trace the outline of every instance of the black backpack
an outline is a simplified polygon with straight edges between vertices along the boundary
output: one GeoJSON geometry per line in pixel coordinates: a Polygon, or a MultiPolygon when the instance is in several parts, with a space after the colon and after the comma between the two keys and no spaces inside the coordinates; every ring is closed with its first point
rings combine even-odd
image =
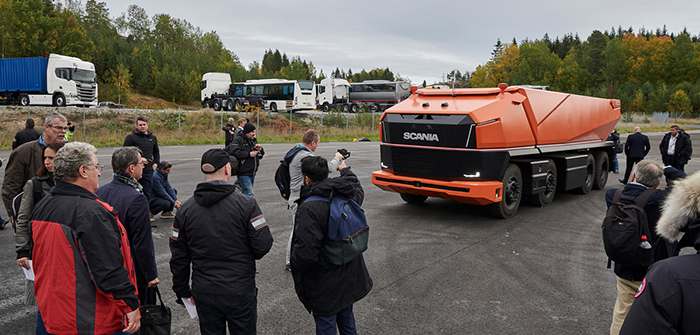
{"type": "Polygon", "coordinates": [[[602,226],[603,241],[608,260],[608,269],[611,265],[610,260],[627,267],[645,268],[653,264],[654,260],[653,246],[651,246],[651,236],[646,213],[644,207],[652,195],[659,190],[649,189],[635,197],[622,194],[622,190],[618,190],[613,197],[613,201],[607,211],[602,226]],[[642,235],[647,237],[647,249],[641,246],[643,239],[642,235]],[[622,203],[624,199],[627,203],[622,203]]]}
{"type": "Polygon", "coordinates": [[[309,149],[298,145],[288,151],[282,160],[280,160],[280,164],[277,169],[275,173],[274,179],[282,197],[286,200],[288,200],[290,196],[291,191],[290,187],[291,177],[289,171],[289,165],[294,157],[298,152],[302,150],[306,150],[310,151],[309,149]]]}
{"type": "MultiPolygon", "coordinates": [[[[35,206],[43,197],[42,181],[38,180],[36,176],[32,178],[33,186],[33,197],[35,206]]],[[[22,198],[24,194],[24,191],[22,191],[13,198],[12,203],[12,214],[16,221],[21,205],[22,198]]]]}

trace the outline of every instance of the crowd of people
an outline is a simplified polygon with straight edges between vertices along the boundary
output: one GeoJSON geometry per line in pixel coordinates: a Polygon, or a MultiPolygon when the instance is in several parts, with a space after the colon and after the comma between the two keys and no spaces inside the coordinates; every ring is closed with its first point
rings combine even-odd
{"type": "MultiPolygon", "coordinates": [[[[201,334],[225,334],[227,326],[231,334],[256,334],[257,312],[256,262],[271,250],[273,240],[268,224],[254,197],[253,184],[264,150],[256,139],[255,126],[244,119],[239,120],[237,129],[229,119],[225,149],[209,149],[202,155],[200,169],[206,181],[198,184],[192,196],[182,203],[168,180],[173,164],[161,160],[157,137],[148,130],[148,118],[139,115],[134,131],[126,136],[123,147],[115,149],[111,157],[112,181],[100,187],[98,180],[105,165],[99,163],[95,147],[88,143],[68,142],[66,136],[72,125],[62,114],[54,113],[45,117],[43,134],[33,129],[35,121],[28,119],[24,130],[18,132],[8,161],[2,186],[2,198],[15,232],[17,265],[34,272],[34,280],[27,280],[26,288],[35,298],[25,303],[37,306],[36,334],[134,334],[140,329],[141,306],[155,303],[157,287],[160,283],[152,231],[154,216],[160,214],[161,219],[174,219],[169,236],[173,289],[180,304],[188,302],[196,306],[201,334]],[[236,175],[242,192],[230,180],[236,175]]],[[[318,334],[357,334],[351,305],[370,293],[372,282],[361,254],[346,265],[334,265],[324,259],[322,250],[329,219],[330,203],[317,201],[303,202],[311,195],[341,194],[362,204],[364,193],[358,179],[338,154],[329,162],[313,155],[320,141],[319,132],[309,129],[297,147],[290,170],[294,198],[290,199],[293,231],[290,237],[285,268],[291,271],[299,299],[313,316],[318,334]],[[328,178],[332,171],[340,171],[340,177],[328,178]]]]}

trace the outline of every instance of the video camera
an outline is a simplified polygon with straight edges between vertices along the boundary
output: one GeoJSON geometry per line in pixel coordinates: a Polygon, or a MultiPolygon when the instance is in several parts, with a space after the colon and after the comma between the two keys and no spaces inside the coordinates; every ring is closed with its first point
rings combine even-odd
{"type": "Polygon", "coordinates": [[[344,149],[338,149],[338,153],[340,153],[343,157],[344,160],[348,159],[350,157],[351,153],[352,152],[350,152],[343,148],[344,149]]]}

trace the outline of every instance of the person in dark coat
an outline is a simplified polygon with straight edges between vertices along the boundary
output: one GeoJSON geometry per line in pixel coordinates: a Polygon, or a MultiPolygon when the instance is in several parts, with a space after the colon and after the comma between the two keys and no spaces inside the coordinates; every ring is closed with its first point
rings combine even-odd
{"type": "Polygon", "coordinates": [[[635,164],[642,160],[648,153],[651,147],[650,146],[649,137],[641,133],[641,129],[638,127],[634,127],[634,133],[627,138],[624,150],[626,157],[626,168],[624,178],[619,180],[621,183],[626,184],[633,169],[635,164]]]}
{"type": "MultiPolygon", "coordinates": [[[[648,268],[637,268],[615,263],[614,267],[617,283],[617,297],[614,309],[610,331],[610,335],[617,335],[634,298],[634,294],[641,284],[648,268]]],[[[659,164],[649,160],[642,160],[637,164],[636,171],[632,175],[630,183],[626,184],[622,191],[622,194],[636,197],[648,189],[655,189],[659,186],[665,170],[659,164]]],[[[655,231],[656,223],[659,218],[661,206],[669,190],[659,190],[652,195],[644,207],[650,232],[649,241],[654,247],[655,261],[669,257],[664,243],[656,243],[659,239],[655,231]]],[[[605,196],[607,208],[612,205],[614,196],[618,189],[607,190],[605,196]]]]}
{"type": "Polygon", "coordinates": [[[227,124],[222,127],[223,132],[224,130],[225,138],[225,147],[228,147],[233,140],[234,136],[234,132],[236,127],[234,124],[234,120],[233,118],[229,118],[227,124]]]}
{"type": "Polygon", "coordinates": [[[700,320],[697,316],[700,308],[700,248],[700,172],[688,176],[683,180],[675,183],[671,192],[664,203],[661,216],[656,227],[657,232],[662,238],[672,242],[679,241],[676,250],[686,247],[693,247],[698,251],[694,254],[674,257],[657,262],[650,267],[637,293],[620,333],[632,335],[647,334],[697,334],[700,329],[700,320]]]}
{"type": "Polygon", "coordinates": [[[228,182],[235,171],[237,160],[221,149],[211,149],[202,154],[201,169],[207,181],[198,184],[193,196],[184,202],[176,215],[170,235],[170,248],[172,255],[169,265],[173,276],[173,289],[181,305],[186,298],[194,302],[199,318],[201,334],[225,334],[227,323],[231,334],[255,334],[257,318],[256,262],[269,252],[273,243],[273,238],[265,218],[255,199],[235,191],[235,187],[228,182]],[[193,284],[190,289],[190,277],[193,284]]]}
{"type": "Polygon", "coordinates": [[[42,134],[34,128],[35,124],[34,119],[28,118],[25,122],[25,129],[18,131],[15,136],[13,140],[12,147],[13,150],[25,143],[37,140],[42,134]]]}
{"type": "Polygon", "coordinates": [[[124,147],[114,150],[111,163],[114,174],[113,180],[109,183],[100,187],[95,193],[103,200],[112,205],[119,214],[119,218],[127,232],[133,256],[140,301],[142,305],[155,303],[155,288],[159,283],[154,247],[149,216],[149,204],[143,193],[143,189],[137,181],[143,173],[145,161],[142,157],[138,148],[134,147],[124,147]]]}
{"type": "Polygon", "coordinates": [[[173,208],[180,209],[181,203],[177,197],[177,190],[173,189],[168,181],[168,177],[173,165],[165,161],[161,161],[161,163],[154,174],[153,183],[153,195],[149,203],[151,214],[153,216],[161,212],[161,219],[174,219],[173,208]]]}
{"type": "Polygon", "coordinates": [[[684,166],[690,158],[690,152],[692,152],[692,147],[688,144],[690,143],[688,135],[681,131],[678,125],[672,125],[669,132],[663,138],[659,146],[661,153],[664,165],[669,165],[681,171],[684,171],[684,166]]]}
{"type": "Polygon", "coordinates": [[[257,143],[256,137],[256,127],[251,123],[245,123],[243,130],[239,135],[235,137],[233,142],[229,148],[229,154],[235,157],[240,162],[237,176],[242,188],[242,193],[250,196],[254,196],[253,187],[255,180],[255,176],[259,167],[259,161],[263,156],[265,152],[261,145],[257,143]]]}
{"type": "Polygon", "coordinates": [[[353,304],[366,296],[372,288],[373,284],[362,255],[343,265],[335,265],[328,262],[324,256],[324,244],[328,236],[328,222],[330,218],[330,204],[323,201],[314,201],[304,202],[309,196],[316,195],[329,198],[332,194],[349,198],[362,205],[364,193],[358,178],[344,162],[337,167],[342,176],[328,179],[328,162],[324,157],[310,156],[302,159],[301,168],[305,187],[302,187],[292,240],[290,263],[296,292],[299,299],[308,311],[313,314],[317,334],[336,334],[336,324],[341,334],[357,334],[353,311],[353,304]]]}
{"type": "MultiPolygon", "coordinates": [[[[148,129],[148,119],[144,116],[139,116],[137,119],[137,128],[125,138],[123,147],[134,146],[140,149],[143,157],[147,159],[148,163],[144,169],[142,177],[138,180],[143,188],[143,193],[150,201],[152,189],[152,184],[154,169],[160,162],[160,155],[157,138],[148,129]]],[[[150,221],[155,221],[152,217],[150,221]]]]}

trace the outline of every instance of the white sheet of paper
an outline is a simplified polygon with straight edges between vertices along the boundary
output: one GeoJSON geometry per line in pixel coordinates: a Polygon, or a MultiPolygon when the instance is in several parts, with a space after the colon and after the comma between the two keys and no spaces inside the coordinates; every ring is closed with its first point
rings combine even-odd
{"type": "Polygon", "coordinates": [[[196,308],[194,304],[192,304],[189,298],[182,298],[182,300],[191,318],[194,318],[198,316],[196,308]]]}
{"type": "Polygon", "coordinates": [[[29,265],[30,269],[28,270],[23,267],[22,268],[24,272],[26,279],[29,280],[34,281],[34,277],[35,278],[33,269],[32,260],[28,260],[29,265]]]}

